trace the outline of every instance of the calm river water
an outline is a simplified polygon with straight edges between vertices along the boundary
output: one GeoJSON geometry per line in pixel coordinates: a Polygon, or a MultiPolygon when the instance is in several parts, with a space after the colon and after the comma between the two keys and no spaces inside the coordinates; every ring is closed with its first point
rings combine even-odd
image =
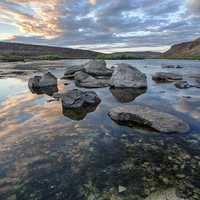
{"type": "MultiPolygon", "coordinates": [[[[106,61],[109,67],[119,63],[128,63],[136,67],[148,76],[148,90],[143,93],[133,93],[123,90],[112,90],[108,88],[98,89],[93,89],[101,99],[101,103],[96,108],[86,109],[77,113],[70,113],[63,110],[60,102],[51,101],[51,93],[45,91],[40,94],[33,94],[28,88],[26,78],[20,77],[0,79],[0,200],[144,200],[177,199],[200,200],[200,88],[177,89],[173,83],[159,84],[152,81],[152,75],[157,72],[174,72],[183,75],[185,79],[190,81],[190,76],[200,74],[200,61],[164,60],[135,60],[133,61],[106,61]],[[187,122],[191,128],[190,133],[168,135],[160,133],[155,133],[138,127],[130,128],[116,124],[107,115],[111,108],[122,105],[136,103],[147,105],[165,112],[171,113],[187,122]],[[163,69],[161,64],[175,64],[185,67],[181,69],[163,69]]],[[[59,91],[75,88],[73,82],[67,81],[69,85],[64,85],[64,81],[59,80],[59,91]]],[[[65,70],[60,67],[49,70],[60,79],[63,75],[65,70]]],[[[75,64],[80,64],[86,62],[85,60],[65,60],[66,67],[75,64]]]]}

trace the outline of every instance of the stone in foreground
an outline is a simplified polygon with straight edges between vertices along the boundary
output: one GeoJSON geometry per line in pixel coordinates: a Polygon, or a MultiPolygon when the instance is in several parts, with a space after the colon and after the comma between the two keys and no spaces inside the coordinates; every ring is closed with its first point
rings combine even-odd
{"type": "Polygon", "coordinates": [[[158,111],[152,108],[146,106],[138,105],[127,105],[125,106],[117,107],[111,110],[108,114],[113,120],[119,123],[131,125],[143,126],[149,128],[150,128],[158,132],[167,133],[185,133],[189,131],[189,127],[185,122],[178,118],[170,114],[158,111]]]}
{"type": "Polygon", "coordinates": [[[92,60],[90,61],[84,65],[84,72],[85,72],[93,76],[111,76],[113,72],[113,71],[107,68],[106,66],[106,62],[103,60],[92,60]]]}
{"type": "Polygon", "coordinates": [[[74,78],[75,78],[75,82],[76,86],[80,87],[89,88],[99,88],[108,87],[110,84],[110,80],[108,79],[98,79],[94,77],[93,77],[90,75],[83,72],[76,72],[74,78]]]}
{"type": "Polygon", "coordinates": [[[181,75],[172,73],[163,72],[159,72],[157,73],[154,75],[153,75],[152,79],[157,82],[164,82],[162,83],[167,82],[172,82],[180,80],[184,79],[183,78],[181,75]]]}
{"type": "Polygon", "coordinates": [[[62,104],[64,108],[72,109],[77,108],[79,108],[90,105],[92,106],[93,105],[99,104],[101,100],[100,99],[95,92],[91,91],[83,91],[76,89],[72,90],[70,90],[62,95],[62,104]]]}
{"type": "Polygon", "coordinates": [[[56,86],[57,84],[57,79],[54,75],[49,72],[48,72],[42,76],[35,76],[32,78],[30,78],[28,84],[29,88],[38,88],[47,87],[56,86]]]}
{"type": "Polygon", "coordinates": [[[132,88],[143,89],[147,88],[147,79],[146,75],[130,65],[126,64],[119,64],[115,69],[112,76],[111,81],[111,86],[115,88],[132,88]]]}

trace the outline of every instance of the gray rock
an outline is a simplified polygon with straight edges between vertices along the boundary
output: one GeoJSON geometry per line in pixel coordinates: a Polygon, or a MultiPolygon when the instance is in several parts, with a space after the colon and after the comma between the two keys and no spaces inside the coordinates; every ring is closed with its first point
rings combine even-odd
{"type": "Polygon", "coordinates": [[[115,69],[111,78],[111,86],[117,88],[147,88],[147,80],[146,75],[130,65],[126,64],[119,64],[115,69]]]}
{"type": "Polygon", "coordinates": [[[181,75],[172,73],[163,72],[159,72],[157,73],[154,75],[153,75],[152,79],[157,82],[173,82],[178,80],[182,80],[183,78],[181,75]]]}
{"type": "Polygon", "coordinates": [[[77,66],[72,66],[67,68],[65,74],[66,75],[68,75],[73,74],[79,71],[82,71],[84,67],[83,65],[75,65],[77,66]]]}
{"type": "Polygon", "coordinates": [[[48,72],[42,76],[35,76],[32,78],[30,78],[28,84],[29,88],[38,88],[47,87],[56,86],[57,84],[57,79],[54,75],[49,72],[48,72]]]}
{"type": "Polygon", "coordinates": [[[165,68],[163,69],[168,68],[176,68],[176,66],[174,65],[162,65],[162,68],[165,68]]]}
{"type": "Polygon", "coordinates": [[[180,89],[186,89],[192,87],[187,81],[177,81],[175,84],[176,87],[180,89]]]}
{"type": "Polygon", "coordinates": [[[117,107],[111,110],[108,115],[115,121],[119,123],[125,123],[133,125],[138,125],[147,127],[151,128],[156,131],[164,133],[184,133],[189,131],[189,127],[185,122],[178,118],[170,114],[158,111],[152,108],[146,106],[138,105],[127,105],[125,106],[117,107]]]}
{"type": "Polygon", "coordinates": [[[95,78],[90,75],[83,72],[76,72],[74,77],[76,86],[80,87],[89,88],[99,88],[108,87],[110,83],[110,80],[108,79],[101,79],[103,78],[99,79],[95,78]]]}
{"type": "Polygon", "coordinates": [[[46,87],[53,86],[57,85],[57,79],[54,75],[49,72],[47,72],[47,73],[43,75],[39,82],[39,86],[42,87],[46,87]]]}
{"type": "Polygon", "coordinates": [[[185,67],[178,65],[176,67],[177,69],[181,69],[185,67]]]}
{"type": "Polygon", "coordinates": [[[68,67],[65,72],[63,79],[67,79],[74,78],[75,73],[79,71],[82,71],[84,69],[84,65],[76,65],[74,66],[68,67]]]}
{"type": "Polygon", "coordinates": [[[29,79],[28,84],[28,86],[30,89],[35,88],[39,88],[39,83],[42,77],[40,76],[34,76],[34,77],[29,79]]]}
{"type": "Polygon", "coordinates": [[[111,76],[113,72],[113,71],[107,68],[106,66],[106,62],[103,60],[92,60],[90,61],[84,65],[84,72],[85,72],[93,76],[111,76]]]}
{"type": "Polygon", "coordinates": [[[95,92],[91,91],[83,91],[76,89],[72,90],[71,90],[63,94],[61,100],[62,98],[62,104],[64,108],[73,109],[77,108],[81,108],[85,106],[95,105],[100,103],[101,100],[100,99],[95,92]]]}

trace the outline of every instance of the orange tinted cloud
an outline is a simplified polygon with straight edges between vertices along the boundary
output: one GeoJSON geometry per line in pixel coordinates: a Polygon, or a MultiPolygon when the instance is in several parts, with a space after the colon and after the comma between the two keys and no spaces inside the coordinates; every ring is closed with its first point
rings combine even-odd
{"type": "Polygon", "coordinates": [[[98,0],[90,0],[90,2],[92,5],[96,5],[97,1],[98,0]]]}
{"type": "Polygon", "coordinates": [[[0,6],[0,12],[3,14],[7,16],[7,18],[20,28],[21,32],[33,35],[40,36],[47,38],[52,38],[57,37],[61,32],[62,34],[62,29],[59,23],[60,12],[59,10],[60,0],[41,0],[43,1],[35,0],[10,0],[9,2],[19,6],[29,6],[33,12],[34,14],[31,15],[23,12],[19,9],[20,10],[10,8],[9,6],[0,6]]]}
{"type": "MultiPolygon", "coordinates": [[[[65,31],[60,23],[60,20],[62,16],[62,12],[60,8],[62,8],[65,2],[70,4],[70,0],[7,0],[4,4],[0,5],[0,13],[12,24],[16,26],[20,29],[20,32],[25,34],[29,36],[40,36],[49,39],[59,37],[60,34],[65,31]]],[[[91,5],[95,5],[97,0],[88,0],[91,5]]]]}

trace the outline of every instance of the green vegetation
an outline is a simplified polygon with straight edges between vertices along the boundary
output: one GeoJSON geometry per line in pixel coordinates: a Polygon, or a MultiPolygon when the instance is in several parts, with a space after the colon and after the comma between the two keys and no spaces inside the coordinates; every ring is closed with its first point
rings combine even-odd
{"type": "Polygon", "coordinates": [[[8,55],[3,55],[5,56],[0,56],[0,61],[5,62],[14,62],[21,61],[25,61],[25,58],[22,56],[8,55]]]}
{"type": "Polygon", "coordinates": [[[62,56],[56,55],[50,54],[52,55],[42,55],[38,57],[34,58],[36,59],[41,60],[55,60],[66,59],[66,58],[62,56]]]}
{"type": "Polygon", "coordinates": [[[130,60],[141,59],[145,59],[142,57],[138,57],[125,55],[121,54],[122,55],[118,55],[106,54],[101,55],[103,54],[99,55],[98,54],[97,59],[112,60],[130,60]]]}

